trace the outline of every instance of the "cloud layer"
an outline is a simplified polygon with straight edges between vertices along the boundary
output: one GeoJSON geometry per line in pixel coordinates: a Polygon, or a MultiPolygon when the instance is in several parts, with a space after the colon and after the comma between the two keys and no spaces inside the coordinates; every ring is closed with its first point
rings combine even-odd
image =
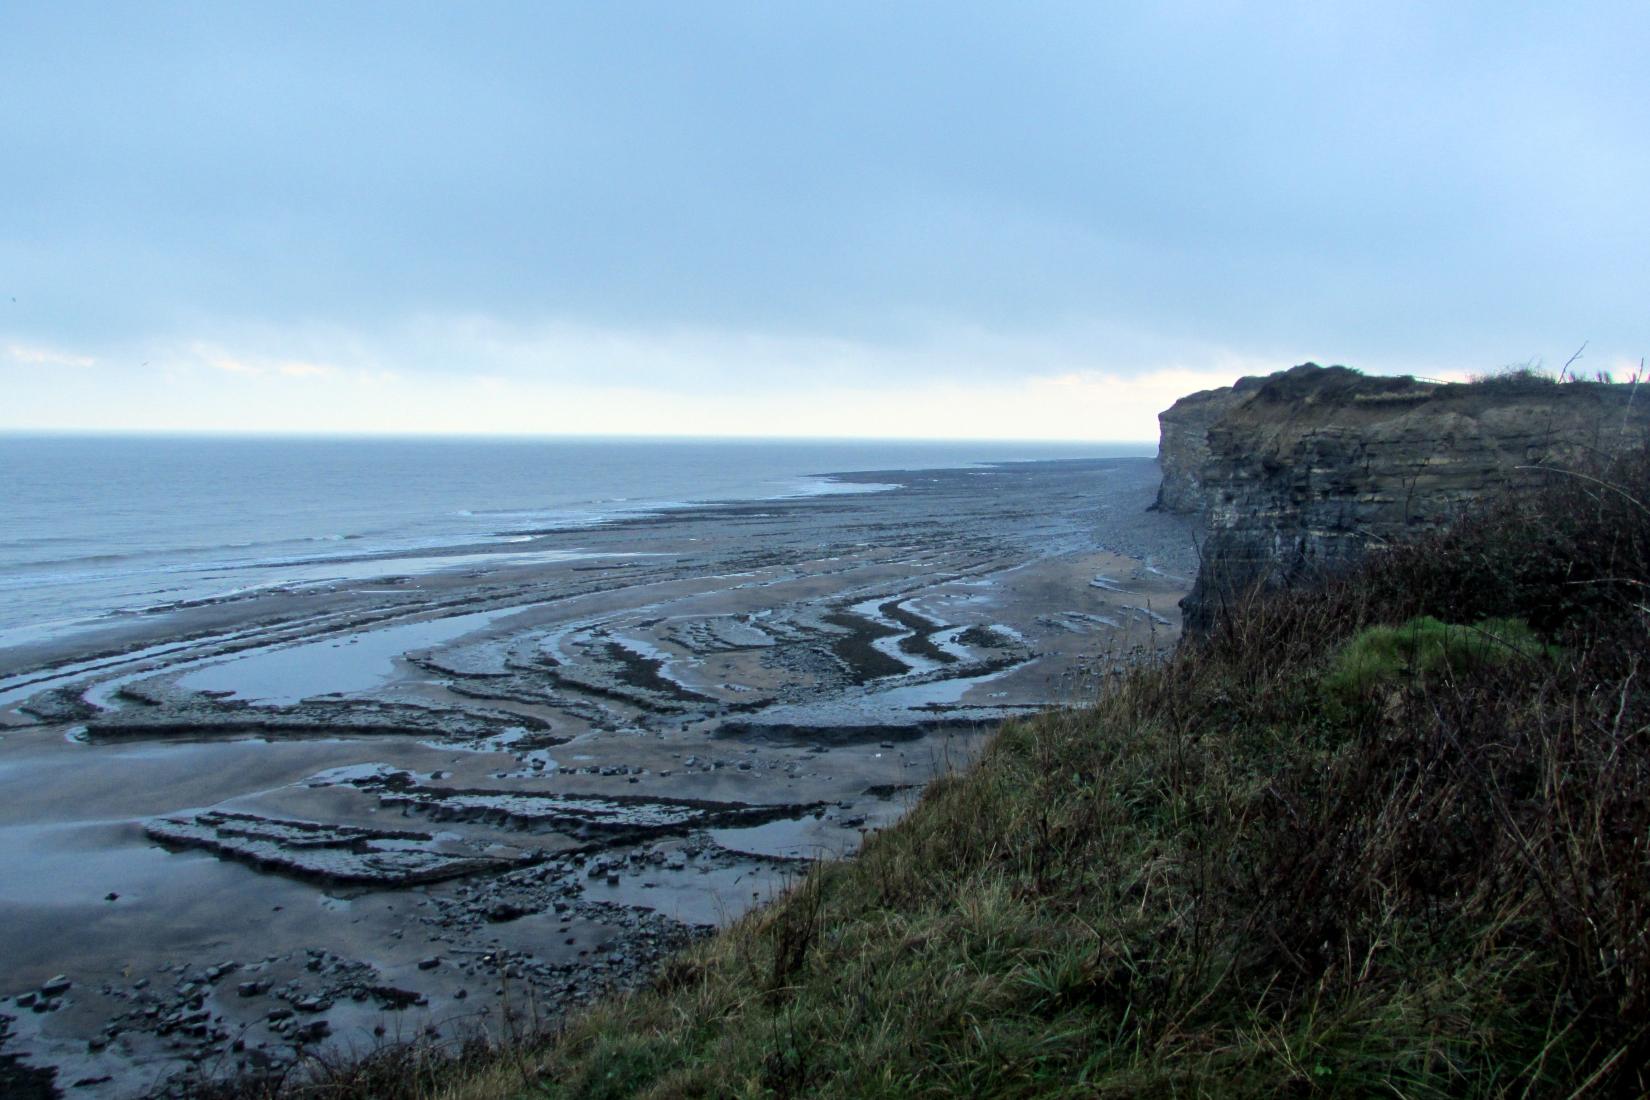
{"type": "MultiPolygon", "coordinates": [[[[463,385],[622,391],[772,415],[766,403],[820,388],[991,404],[1010,392],[1055,395],[1061,377],[1160,378],[1325,358],[1381,370],[1481,370],[1533,358],[1560,360],[1586,338],[1597,365],[1633,362],[1650,347],[1650,205],[1641,200],[1650,171],[1650,8],[1624,1],[1563,10],[1524,4],[1158,4],[1127,13],[1092,4],[590,5],[503,3],[479,5],[9,5],[0,11],[0,139],[17,169],[0,175],[0,369],[9,388],[43,386],[44,366],[91,368],[110,394],[201,370],[256,380],[462,389],[463,385]]],[[[120,408],[90,390],[74,406],[44,387],[0,418],[3,427],[114,420],[120,408]]]]}

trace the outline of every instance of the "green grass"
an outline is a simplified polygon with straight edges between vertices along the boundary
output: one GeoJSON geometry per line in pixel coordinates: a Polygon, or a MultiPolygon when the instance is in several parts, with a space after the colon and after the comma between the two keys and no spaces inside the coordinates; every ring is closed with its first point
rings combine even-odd
{"type": "Polygon", "coordinates": [[[1489,666],[1559,658],[1558,648],[1542,643],[1524,620],[1511,617],[1491,618],[1472,624],[1450,624],[1425,614],[1397,626],[1376,625],[1363,629],[1340,649],[1322,680],[1327,693],[1344,700],[1366,698],[1373,690],[1395,687],[1409,679],[1440,676],[1472,676],[1489,666]]]}
{"type": "Polygon", "coordinates": [[[819,865],[783,897],[670,962],[650,991],[602,1002],[540,1046],[457,1072],[421,1095],[480,1097],[1519,1097],[1646,1094],[1650,1080],[1650,713],[1639,687],[1650,642],[1650,520],[1645,459],[1597,472],[1611,488],[1572,478],[1537,500],[1515,502],[1325,587],[1243,602],[1202,641],[1111,686],[1095,705],[1006,724],[975,768],[934,783],[902,823],[869,839],[854,860],[819,865]]]}

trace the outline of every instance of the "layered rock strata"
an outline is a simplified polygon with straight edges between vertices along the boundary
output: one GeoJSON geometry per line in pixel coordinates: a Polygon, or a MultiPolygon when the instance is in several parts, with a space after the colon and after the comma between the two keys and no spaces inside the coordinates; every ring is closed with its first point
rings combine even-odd
{"type": "Polygon", "coordinates": [[[1190,395],[1162,414],[1160,462],[1165,475],[1157,506],[1203,516],[1200,571],[1193,590],[1182,603],[1187,629],[1207,629],[1225,604],[1255,586],[1280,585],[1347,566],[1373,547],[1444,525],[1488,493],[1529,488],[1592,456],[1644,442],[1650,423],[1650,397],[1632,385],[1583,382],[1565,383],[1518,375],[1469,384],[1434,383],[1407,377],[1369,377],[1348,368],[1306,364],[1263,378],[1245,378],[1232,387],[1190,395]]]}
{"type": "Polygon", "coordinates": [[[1189,515],[1200,515],[1208,506],[1202,469],[1210,456],[1208,441],[1210,429],[1228,412],[1248,398],[1266,380],[1256,377],[1245,377],[1232,386],[1200,391],[1177,400],[1173,406],[1159,414],[1160,434],[1159,462],[1162,477],[1154,509],[1189,515]]]}

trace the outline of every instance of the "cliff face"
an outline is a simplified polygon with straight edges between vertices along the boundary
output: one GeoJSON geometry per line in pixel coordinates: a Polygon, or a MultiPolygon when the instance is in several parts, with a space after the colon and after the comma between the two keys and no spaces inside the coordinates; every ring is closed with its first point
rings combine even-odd
{"type": "Polygon", "coordinates": [[[1183,605],[1188,630],[1206,629],[1223,601],[1255,584],[1282,584],[1304,575],[1345,566],[1372,547],[1446,523],[1487,492],[1533,485],[1546,476],[1536,466],[1566,466],[1589,454],[1645,440],[1650,423],[1650,392],[1635,396],[1630,386],[1507,379],[1472,385],[1429,383],[1407,378],[1365,376],[1346,368],[1304,365],[1266,377],[1245,379],[1228,389],[1193,394],[1162,414],[1160,461],[1165,475],[1158,506],[1204,516],[1201,573],[1183,605]]]}
{"type": "Polygon", "coordinates": [[[1260,378],[1243,378],[1235,386],[1201,391],[1184,397],[1159,415],[1160,435],[1159,465],[1163,476],[1154,508],[1175,513],[1201,514],[1208,505],[1201,478],[1201,471],[1210,454],[1207,442],[1210,430],[1216,422],[1263,382],[1260,378]]]}

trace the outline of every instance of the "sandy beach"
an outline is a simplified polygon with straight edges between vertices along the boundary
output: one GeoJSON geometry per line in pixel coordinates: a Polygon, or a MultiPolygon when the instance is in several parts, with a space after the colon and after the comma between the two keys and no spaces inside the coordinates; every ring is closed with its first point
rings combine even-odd
{"type": "Polygon", "coordinates": [[[692,507],[414,558],[342,562],[314,581],[155,608],[0,650],[0,1055],[56,1072],[56,1086],[74,1097],[131,1097],[177,1081],[278,1067],[307,1052],[361,1052],[381,1040],[508,1033],[647,975],[664,954],[782,889],[808,859],[852,855],[864,835],[895,820],[933,776],[965,765],[1002,718],[1090,697],[1113,669],[1173,645],[1195,558],[1182,521],[1147,510],[1159,480],[1153,459],[1098,459],[841,477],[879,492],[692,507]]]}

